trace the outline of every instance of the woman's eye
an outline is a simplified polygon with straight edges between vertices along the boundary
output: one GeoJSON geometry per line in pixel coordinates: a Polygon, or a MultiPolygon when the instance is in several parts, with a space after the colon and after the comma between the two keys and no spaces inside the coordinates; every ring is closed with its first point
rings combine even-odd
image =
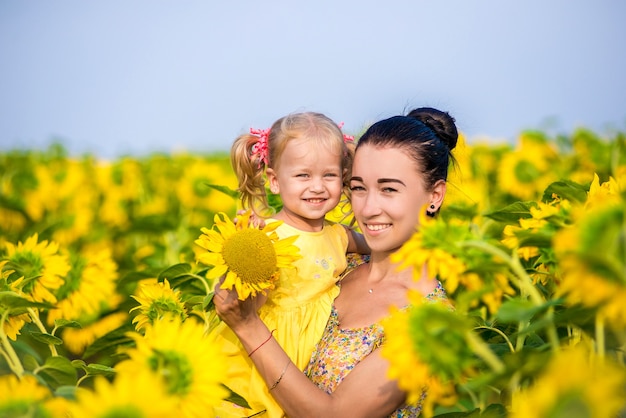
{"type": "Polygon", "coordinates": [[[352,192],[356,191],[360,191],[364,190],[364,187],[357,185],[352,185],[351,184],[350,189],[352,192]]]}
{"type": "Polygon", "coordinates": [[[395,189],[390,187],[386,187],[381,189],[384,193],[390,193],[397,192],[397,189],[395,189]]]}

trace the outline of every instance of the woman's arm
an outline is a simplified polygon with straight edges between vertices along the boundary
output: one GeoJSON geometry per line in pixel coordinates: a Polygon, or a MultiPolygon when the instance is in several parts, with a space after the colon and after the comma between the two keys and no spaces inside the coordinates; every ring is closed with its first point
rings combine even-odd
{"type": "Polygon", "coordinates": [[[238,337],[250,356],[259,372],[264,379],[271,393],[290,418],[305,417],[368,417],[387,416],[404,403],[405,395],[397,386],[395,382],[389,380],[386,376],[388,364],[379,354],[378,349],[361,361],[346,377],[332,394],[327,394],[310,381],[290,360],[275,339],[271,337],[270,331],[256,313],[254,300],[239,301],[235,292],[218,288],[214,300],[218,315],[228,324],[238,337]]]}

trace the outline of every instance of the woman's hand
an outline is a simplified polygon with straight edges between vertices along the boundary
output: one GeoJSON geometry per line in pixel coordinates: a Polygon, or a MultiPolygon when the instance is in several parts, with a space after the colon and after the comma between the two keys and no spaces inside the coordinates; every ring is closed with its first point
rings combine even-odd
{"type": "Polygon", "coordinates": [[[257,313],[257,301],[255,297],[250,297],[245,300],[239,300],[237,292],[234,288],[231,290],[221,288],[222,278],[215,287],[213,300],[217,314],[236,334],[238,330],[258,320],[260,320],[257,313]]]}

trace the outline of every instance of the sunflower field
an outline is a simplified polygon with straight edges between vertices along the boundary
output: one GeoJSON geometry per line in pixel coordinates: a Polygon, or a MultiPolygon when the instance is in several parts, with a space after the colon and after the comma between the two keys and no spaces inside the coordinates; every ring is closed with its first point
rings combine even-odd
{"type": "MultiPolygon", "coordinates": [[[[172,417],[204,417],[222,398],[245,403],[220,382],[228,367],[205,334],[219,321],[212,308],[213,274],[200,238],[221,222],[220,213],[235,218],[237,209],[236,180],[227,155],[157,154],[104,161],[91,156],[71,157],[58,143],[43,151],[15,150],[0,153],[0,417],[172,417]]],[[[388,338],[381,352],[390,361],[390,376],[416,401],[427,386],[423,416],[456,417],[626,417],[626,134],[618,132],[605,137],[581,128],[571,134],[553,137],[538,131],[521,132],[515,144],[469,143],[461,137],[448,182],[448,193],[439,217],[425,219],[412,238],[393,257],[406,267],[426,264],[431,274],[438,276],[454,305],[454,311],[416,300],[413,309],[393,310],[384,324],[388,338]]]]}

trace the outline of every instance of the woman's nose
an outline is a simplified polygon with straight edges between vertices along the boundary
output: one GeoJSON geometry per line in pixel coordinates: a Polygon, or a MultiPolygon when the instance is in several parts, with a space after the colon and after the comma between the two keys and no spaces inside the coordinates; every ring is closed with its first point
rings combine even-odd
{"type": "Polygon", "coordinates": [[[360,206],[359,210],[362,216],[367,217],[371,217],[379,214],[381,211],[378,199],[375,193],[368,193],[365,195],[359,197],[360,201],[360,206]]]}

